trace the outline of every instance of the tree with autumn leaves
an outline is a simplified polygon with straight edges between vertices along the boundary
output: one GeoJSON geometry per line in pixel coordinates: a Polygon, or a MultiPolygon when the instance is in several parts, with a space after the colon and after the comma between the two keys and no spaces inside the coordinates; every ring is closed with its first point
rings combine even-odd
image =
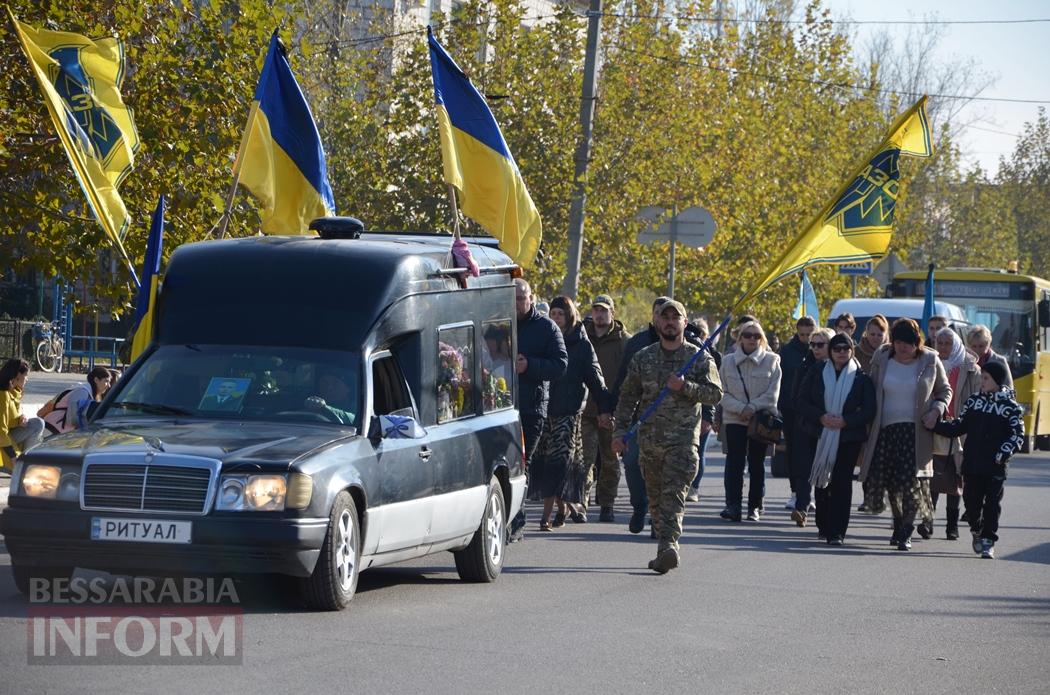
{"type": "MultiPolygon", "coordinates": [[[[593,150],[588,175],[581,297],[603,292],[644,302],[666,290],[667,246],[636,244],[638,209],[652,205],[703,206],[713,214],[719,230],[706,250],[679,249],[677,294],[693,311],[722,315],[824,204],[906,103],[887,104],[874,75],[854,64],[852,47],[817,0],[805,7],[803,22],[711,23],[684,18],[713,16],[713,1],[684,5],[644,2],[610,5],[602,22],[602,45],[593,150]]],[[[134,222],[125,244],[134,259],[143,255],[150,211],[161,192],[169,197],[167,255],[179,244],[202,239],[218,218],[270,31],[281,26],[293,66],[319,124],[339,213],[359,216],[372,229],[449,230],[451,221],[441,170],[425,35],[420,27],[374,12],[366,23],[335,2],[179,1],[153,5],[123,0],[90,3],[16,0],[11,9],[26,23],[98,36],[117,32],[127,43],[128,70],[123,97],[134,110],[142,144],[134,170],[120,189],[134,222]]],[[[586,22],[567,5],[541,16],[511,0],[470,0],[448,17],[434,17],[435,32],[488,99],[544,221],[543,250],[528,275],[541,296],[553,296],[563,282],[586,22]]],[[[10,27],[0,27],[0,65],[11,79],[0,95],[0,255],[10,267],[35,267],[49,274],[90,279],[106,311],[122,312],[131,300],[126,278],[104,263],[106,242],[86,210],[10,27]]],[[[987,183],[977,172],[960,173],[951,145],[924,171],[922,161],[906,162],[895,251],[916,258],[938,251],[930,230],[941,223],[945,204],[965,219],[988,220],[1007,209],[1012,220],[1022,200],[996,197],[1007,182],[987,183]]],[[[787,329],[797,287],[784,281],[746,307],[776,328],[787,329]]],[[[259,224],[253,199],[243,191],[237,196],[229,232],[236,236],[254,234],[259,224]]],[[[821,300],[828,304],[849,291],[833,268],[816,268],[813,274],[821,300]]],[[[769,1],[765,18],[783,18],[784,3],[769,1]]],[[[1012,178],[1032,180],[1027,168],[1012,178]]]]}

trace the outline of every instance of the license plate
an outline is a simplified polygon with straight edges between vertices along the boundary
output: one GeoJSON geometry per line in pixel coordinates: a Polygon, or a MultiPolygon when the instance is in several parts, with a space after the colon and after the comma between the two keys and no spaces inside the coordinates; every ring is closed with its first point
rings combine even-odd
{"type": "Polygon", "coordinates": [[[91,536],[92,540],[161,543],[178,543],[187,544],[191,542],[192,522],[188,521],[92,517],[91,536]]]}

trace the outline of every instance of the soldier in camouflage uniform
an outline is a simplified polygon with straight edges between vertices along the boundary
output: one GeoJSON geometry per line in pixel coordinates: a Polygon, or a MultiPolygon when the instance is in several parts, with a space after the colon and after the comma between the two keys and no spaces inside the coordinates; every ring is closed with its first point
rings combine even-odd
{"type": "Polygon", "coordinates": [[[712,359],[707,354],[697,359],[683,378],[677,374],[699,349],[683,339],[687,320],[685,308],[680,302],[672,300],[664,304],[659,316],[660,341],[641,350],[632,357],[620,394],[615,417],[617,429],[613,447],[618,454],[625,449],[624,435],[635,409],[643,413],[666,385],[670,392],[651,416],[640,425],[638,432],[641,465],[648,495],[653,528],[659,540],[657,556],[648,567],[662,574],[679,565],[678,542],[681,535],[686,493],[698,470],[699,461],[696,445],[701,424],[701,406],[718,404],[722,396],[720,380],[712,359]]]}

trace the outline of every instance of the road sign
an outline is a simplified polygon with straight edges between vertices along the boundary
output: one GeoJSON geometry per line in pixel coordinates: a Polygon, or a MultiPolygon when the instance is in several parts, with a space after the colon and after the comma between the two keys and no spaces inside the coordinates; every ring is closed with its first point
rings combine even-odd
{"type": "MultiPolygon", "coordinates": [[[[714,220],[709,212],[700,207],[692,207],[681,211],[678,215],[664,221],[657,227],[651,225],[639,233],[637,239],[638,243],[647,244],[656,241],[670,241],[673,234],[676,241],[685,245],[696,248],[702,248],[712,241],[716,227],[714,220]]],[[[656,223],[665,209],[648,207],[638,213],[637,218],[656,223]]]]}
{"type": "Polygon", "coordinates": [[[873,274],[873,262],[867,261],[869,262],[841,264],[839,266],[839,274],[843,275],[862,276],[867,276],[873,274]]]}

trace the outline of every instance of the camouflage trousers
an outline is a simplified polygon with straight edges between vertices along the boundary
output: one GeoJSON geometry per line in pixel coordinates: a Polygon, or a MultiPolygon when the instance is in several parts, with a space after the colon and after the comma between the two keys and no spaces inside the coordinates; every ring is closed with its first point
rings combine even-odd
{"type": "Polygon", "coordinates": [[[695,441],[669,442],[654,438],[639,438],[640,464],[645,483],[653,529],[659,540],[658,552],[668,548],[678,549],[678,542],[682,532],[686,496],[692,481],[698,472],[699,460],[695,441]]]}
{"type": "Polygon", "coordinates": [[[612,450],[612,431],[599,428],[597,416],[583,415],[581,419],[584,462],[588,469],[587,487],[588,497],[594,482],[594,461],[599,460],[597,487],[595,497],[597,506],[612,506],[615,502],[620,479],[620,459],[612,450]]]}

